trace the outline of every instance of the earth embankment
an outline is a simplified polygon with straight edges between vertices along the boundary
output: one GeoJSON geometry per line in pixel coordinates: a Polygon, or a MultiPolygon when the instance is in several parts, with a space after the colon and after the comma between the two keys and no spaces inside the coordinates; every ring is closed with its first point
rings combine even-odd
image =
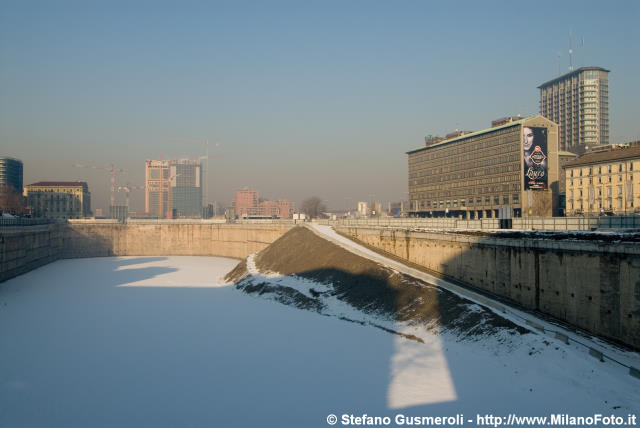
{"type": "Polygon", "coordinates": [[[451,331],[462,337],[469,337],[504,330],[514,333],[526,333],[524,329],[480,306],[455,294],[395,271],[370,260],[352,253],[320,237],[303,227],[296,227],[285,234],[269,246],[241,263],[226,278],[235,282],[237,287],[245,292],[328,315],[334,315],[351,320],[352,315],[344,315],[344,305],[357,312],[379,320],[414,325],[419,324],[433,331],[451,331]],[[342,306],[342,312],[336,310],[337,306],[342,306]]]}

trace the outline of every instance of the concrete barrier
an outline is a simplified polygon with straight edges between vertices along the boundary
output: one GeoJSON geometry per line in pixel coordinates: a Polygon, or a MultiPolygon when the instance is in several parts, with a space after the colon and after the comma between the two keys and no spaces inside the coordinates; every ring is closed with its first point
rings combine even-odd
{"type": "Polygon", "coordinates": [[[230,257],[241,259],[264,248],[288,231],[292,225],[268,224],[165,223],[159,224],[124,224],[100,221],[96,222],[81,221],[64,224],[53,224],[39,226],[0,228],[0,282],[29,271],[43,265],[62,258],[76,258],[114,256],[150,256],[169,255],[230,257]]]}
{"type": "Polygon", "coordinates": [[[337,231],[358,241],[457,281],[516,303],[525,308],[538,311],[598,335],[624,343],[636,349],[640,349],[640,244],[622,242],[550,240],[524,238],[518,239],[460,233],[412,231],[404,229],[361,227],[334,227],[337,231]]]}

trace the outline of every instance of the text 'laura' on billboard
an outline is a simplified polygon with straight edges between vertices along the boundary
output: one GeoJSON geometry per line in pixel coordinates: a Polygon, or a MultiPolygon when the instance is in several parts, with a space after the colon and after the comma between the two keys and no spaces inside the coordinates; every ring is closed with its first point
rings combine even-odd
{"type": "Polygon", "coordinates": [[[546,190],[548,182],[547,135],[547,128],[541,127],[523,127],[523,146],[524,168],[524,190],[546,190]]]}

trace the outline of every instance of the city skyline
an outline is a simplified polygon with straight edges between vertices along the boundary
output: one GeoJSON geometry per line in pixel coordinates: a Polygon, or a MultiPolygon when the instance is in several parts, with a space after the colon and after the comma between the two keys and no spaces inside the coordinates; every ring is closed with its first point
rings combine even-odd
{"type": "MultiPolygon", "coordinates": [[[[43,180],[88,181],[94,208],[108,209],[109,177],[107,172],[73,167],[77,163],[104,166],[113,164],[128,171],[116,184],[144,185],[144,160],[204,156],[206,139],[221,144],[211,150],[207,201],[222,201],[229,205],[237,188],[258,188],[270,200],[288,198],[298,203],[317,194],[333,209],[355,208],[358,201],[395,201],[407,198],[407,151],[420,146],[425,135],[443,135],[456,129],[481,130],[494,118],[520,114],[524,117],[539,113],[539,85],[568,71],[568,36],[573,35],[573,66],[600,66],[610,70],[610,105],[611,143],[622,143],[640,138],[637,120],[640,90],[634,78],[640,59],[625,47],[640,39],[635,23],[640,14],[640,5],[616,1],[606,8],[595,2],[540,3],[536,8],[502,3],[487,5],[461,2],[457,7],[415,2],[398,5],[365,2],[306,4],[288,2],[252,3],[250,8],[228,3],[113,3],[93,6],[74,2],[33,4],[0,4],[0,154],[24,161],[24,185],[43,180]],[[579,45],[584,37],[584,55],[579,45]]],[[[144,210],[144,191],[131,191],[132,210],[144,210]]],[[[125,193],[119,193],[116,202],[124,201],[125,193]]]]}

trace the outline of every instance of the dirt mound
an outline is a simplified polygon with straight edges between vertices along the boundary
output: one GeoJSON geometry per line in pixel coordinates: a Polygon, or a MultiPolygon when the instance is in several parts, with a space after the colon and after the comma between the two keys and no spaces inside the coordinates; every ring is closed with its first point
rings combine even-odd
{"type": "Polygon", "coordinates": [[[441,289],[390,269],[352,253],[318,236],[304,227],[296,227],[250,259],[250,263],[262,274],[272,273],[304,279],[314,284],[323,284],[328,287],[310,287],[307,293],[297,290],[277,278],[260,275],[250,275],[246,262],[240,264],[226,277],[236,282],[237,287],[250,294],[271,295],[280,302],[323,313],[330,299],[335,298],[362,312],[386,319],[412,324],[417,323],[440,330],[453,330],[464,336],[489,333],[498,329],[506,329],[524,334],[525,330],[485,309],[446,290],[441,289]]]}

